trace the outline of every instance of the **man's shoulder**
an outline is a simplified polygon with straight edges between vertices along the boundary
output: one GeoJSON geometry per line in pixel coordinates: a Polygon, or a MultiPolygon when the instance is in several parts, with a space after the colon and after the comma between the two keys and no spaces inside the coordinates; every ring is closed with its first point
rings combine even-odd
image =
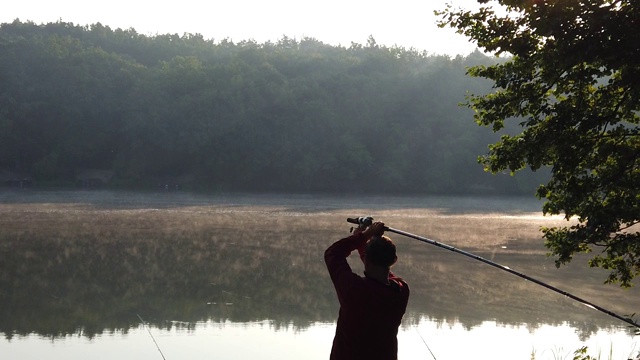
{"type": "Polygon", "coordinates": [[[408,292],[409,292],[409,287],[408,283],[402,278],[394,275],[391,278],[390,276],[390,281],[393,281],[398,287],[401,292],[405,291],[408,292]]]}

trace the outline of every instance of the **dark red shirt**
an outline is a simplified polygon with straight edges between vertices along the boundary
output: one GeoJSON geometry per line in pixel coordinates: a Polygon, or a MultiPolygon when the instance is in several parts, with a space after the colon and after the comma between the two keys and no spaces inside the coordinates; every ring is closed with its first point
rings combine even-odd
{"type": "Polygon", "coordinates": [[[347,262],[347,258],[353,250],[359,250],[361,257],[367,240],[361,233],[357,233],[336,242],[325,251],[325,261],[332,281],[336,290],[340,305],[337,327],[330,358],[332,360],[397,360],[397,337],[398,329],[407,306],[409,295],[409,287],[403,280],[392,273],[389,274],[389,285],[355,274],[347,262]]]}

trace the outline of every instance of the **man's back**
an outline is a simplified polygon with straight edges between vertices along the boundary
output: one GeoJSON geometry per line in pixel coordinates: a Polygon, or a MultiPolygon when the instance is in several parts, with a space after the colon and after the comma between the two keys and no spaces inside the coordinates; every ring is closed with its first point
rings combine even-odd
{"type": "Polygon", "coordinates": [[[408,303],[409,287],[403,280],[389,272],[388,284],[366,276],[362,277],[352,271],[346,259],[353,250],[362,249],[368,238],[360,232],[347,238],[340,240],[327,249],[325,253],[325,260],[340,303],[340,311],[331,356],[331,360],[352,359],[397,359],[397,332],[408,303]]]}

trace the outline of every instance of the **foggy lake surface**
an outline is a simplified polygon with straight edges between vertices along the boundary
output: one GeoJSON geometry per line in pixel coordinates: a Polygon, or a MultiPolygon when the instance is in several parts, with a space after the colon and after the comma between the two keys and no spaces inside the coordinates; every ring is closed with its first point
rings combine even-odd
{"type": "MultiPolygon", "coordinates": [[[[92,191],[41,192],[0,190],[0,359],[302,359],[328,359],[339,306],[323,260],[323,251],[333,242],[350,234],[346,217],[371,216],[390,227],[446,243],[511,268],[624,316],[640,311],[640,290],[603,284],[607,272],[587,267],[585,257],[578,255],[570,265],[557,269],[544,246],[539,227],[567,225],[561,216],[541,216],[542,203],[534,198],[464,197],[417,197],[284,195],[197,195],[185,193],[147,193],[92,191]]],[[[590,355],[603,359],[627,359],[639,352],[638,337],[621,321],[533,283],[459,254],[393,233],[387,233],[397,243],[399,260],[393,271],[410,283],[411,297],[399,334],[399,359],[570,359],[577,348],[588,346],[590,355]]],[[[349,261],[355,271],[362,273],[360,260],[354,254],[349,261]]]]}

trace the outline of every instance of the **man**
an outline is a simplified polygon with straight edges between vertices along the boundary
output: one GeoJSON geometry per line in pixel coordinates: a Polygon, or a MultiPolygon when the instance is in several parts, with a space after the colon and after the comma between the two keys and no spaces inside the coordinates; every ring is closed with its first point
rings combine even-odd
{"type": "Polygon", "coordinates": [[[409,296],[409,287],[405,282],[390,271],[391,266],[397,261],[396,249],[391,239],[383,235],[385,227],[383,222],[375,222],[363,230],[359,228],[350,236],[336,242],[325,251],[325,261],[332,281],[336,290],[340,305],[337,327],[330,358],[332,360],[397,360],[397,332],[406,308],[409,296]],[[365,269],[364,278],[354,273],[346,260],[353,250],[358,250],[365,269]]]}

